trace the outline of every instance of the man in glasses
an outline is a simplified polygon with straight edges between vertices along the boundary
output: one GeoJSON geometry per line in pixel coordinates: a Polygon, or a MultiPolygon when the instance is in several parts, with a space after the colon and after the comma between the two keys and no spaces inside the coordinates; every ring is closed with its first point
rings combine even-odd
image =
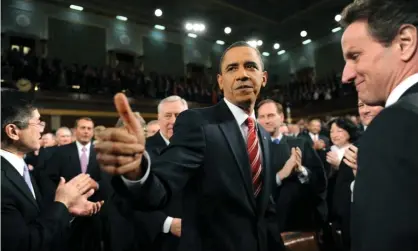
{"type": "Polygon", "coordinates": [[[1,158],[1,211],[2,217],[1,226],[3,230],[1,234],[2,244],[2,250],[36,251],[41,250],[65,250],[66,242],[65,236],[71,220],[72,216],[85,216],[95,214],[100,210],[102,202],[93,203],[86,200],[94,193],[95,183],[87,174],[82,174],[67,182],[61,178],[53,200],[43,204],[35,181],[31,176],[23,157],[27,153],[39,149],[40,145],[39,140],[45,125],[40,119],[39,111],[19,93],[12,91],[1,91],[1,124],[2,128],[1,137],[1,148],[0,152],[1,158]]]}

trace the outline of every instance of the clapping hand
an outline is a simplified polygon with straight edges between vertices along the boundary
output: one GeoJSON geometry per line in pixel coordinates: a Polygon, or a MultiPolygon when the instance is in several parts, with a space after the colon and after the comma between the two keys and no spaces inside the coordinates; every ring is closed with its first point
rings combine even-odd
{"type": "Polygon", "coordinates": [[[141,166],[142,156],[144,152],[145,140],[144,130],[132,111],[132,110],[125,95],[121,93],[115,95],[114,100],[115,106],[119,115],[124,121],[125,128],[108,128],[106,129],[98,135],[99,141],[94,146],[97,153],[97,159],[103,171],[104,171],[112,175],[124,175],[127,179],[136,180],[143,176],[141,166]]]}
{"type": "Polygon", "coordinates": [[[338,157],[338,154],[337,153],[333,151],[329,151],[326,156],[326,160],[334,169],[338,169],[339,165],[340,165],[340,161],[338,157]]]}
{"type": "Polygon", "coordinates": [[[358,149],[356,146],[352,145],[345,151],[343,162],[346,164],[352,169],[354,176],[356,176],[357,170],[357,155],[358,149]]]}
{"type": "Polygon", "coordinates": [[[68,209],[70,213],[76,216],[83,216],[92,215],[98,213],[103,205],[104,201],[96,202],[92,202],[88,201],[89,197],[94,194],[97,184],[94,180],[92,180],[88,174],[80,174],[68,182],[67,183],[63,177],[61,177],[56,192],[55,196],[55,200],[64,204],[68,209]]]}
{"type": "Polygon", "coordinates": [[[284,166],[278,173],[280,180],[282,180],[286,178],[290,175],[293,170],[299,171],[301,170],[302,162],[302,153],[300,149],[301,148],[295,147],[297,148],[292,148],[291,153],[291,155],[287,161],[284,166]]]}

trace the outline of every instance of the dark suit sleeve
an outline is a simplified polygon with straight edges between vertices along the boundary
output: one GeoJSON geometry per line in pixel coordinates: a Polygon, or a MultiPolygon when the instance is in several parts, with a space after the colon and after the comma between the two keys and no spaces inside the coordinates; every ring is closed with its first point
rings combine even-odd
{"type": "Polygon", "coordinates": [[[351,203],[351,191],[350,186],[354,179],[354,175],[352,169],[348,166],[342,161],[339,167],[339,171],[337,174],[336,183],[334,188],[333,201],[333,207],[334,211],[338,216],[342,217],[347,214],[350,209],[351,203]]]}
{"type": "Polygon", "coordinates": [[[62,156],[61,152],[61,148],[59,148],[48,158],[44,161],[43,165],[44,165],[42,173],[42,185],[40,186],[41,192],[45,200],[52,201],[54,195],[60,179],[61,162],[65,160],[62,156]]]}
{"type": "Polygon", "coordinates": [[[55,243],[59,242],[63,232],[69,227],[70,217],[68,210],[62,203],[56,202],[52,204],[45,210],[43,210],[37,219],[31,222],[27,222],[17,208],[15,202],[10,195],[7,195],[8,191],[2,186],[1,215],[1,221],[2,229],[1,234],[2,246],[2,250],[13,251],[36,251],[51,250],[51,246],[55,243]]]}
{"type": "Polygon", "coordinates": [[[354,188],[354,200],[352,210],[352,251],[366,251],[373,250],[386,251],[401,250],[408,251],[417,250],[418,244],[418,184],[417,180],[418,170],[417,144],[418,140],[418,115],[399,107],[394,106],[386,108],[375,118],[360,141],[358,153],[358,161],[359,165],[354,188]]]}
{"type": "Polygon", "coordinates": [[[136,208],[142,210],[158,210],[163,208],[168,203],[172,193],[181,191],[188,181],[199,169],[204,159],[205,153],[205,135],[203,129],[203,119],[197,111],[188,110],[181,113],[177,119],[174,128],[174,134],[170,141],[170,145],[163,151],[159,157],[151,161],[151,171],[149,177],[143,185],[140,184],[130,185],[128,189],[120,177],[116,177],[113,181],[115,189],[121,196],[128,195],[136,208]]]}
{"type": "Polygon", "coordinates": [[[310,175],[309,179],[314,188],[318,192],[322,192],[326,190],[327,186],[327,180],[325,172],[324,167],[320,158],[314,149],[310,145],[308,141],[303,139],[302,146],[303,144],[302,153],[302,165],[308,169],[310,175]]]}

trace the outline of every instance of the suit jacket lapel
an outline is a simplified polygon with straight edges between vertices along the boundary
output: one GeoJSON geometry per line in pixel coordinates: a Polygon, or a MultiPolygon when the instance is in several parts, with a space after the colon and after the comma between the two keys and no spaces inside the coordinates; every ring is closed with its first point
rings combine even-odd
{"type": "Polygon", "coordinates": [[[31,177],[30,175],[31,179],[31,180],[34,191],[36,198],[36,200],[38,204],[38,206],[41,206],[42,198],[38,187],[36,181],[33,176],[32,174],[31,177]]]}
{"type": "MultiPolygon", "coordinates": [[[[18,172],[7,160],[2,157],[1,160],[1,167],[5,172],[5,174],[11,182],[35,207],[39,210],[38,204],[37,203],[32,193],[29,188],[24,179],[18,172]]],[[[33,183],[33,178],[32,181],[33,183]]],[[[36,192],[35,195],[36,197],[36,192]]]]}
{"type": "Polygon", "coordinates": [[[258,211],[260,216],[264,215],[264,213],[267,209],[269,197],[271,193],[271,186],[272,186],[271,182],[272,172],[271,168],[270,159],[271,155],[270,150],[271,139],[269,134],[259,125],[258,136],[262,153],[263,158],[262,163],[263,163],[262,168],[262,172],[263,184],[260,196],[260,206],[258,211]]]}
{"type": "MultiPolygon", "coordinates": [[[[93,166],[93,163],[97,163],[96,160],[96,155],[93,144],[91,144],[90,149],[89,156],[89,160],[87,168],[87,171],[85,172],[89,173],[89,169],[93,166]]],[[[81,166],[80,167],[81,169],[81,166]]]]}
{"type": "Polygon", "coordinates": [[[74,142],[71,148],[71,152],[70,154],[73,168],[74,168],[75,175],[80,174],[82,170],[81,167],[80,159],[78,149],[76,143],[74,142]]]}
{"type": "Polygon", "coordinates": [[[418,93],[418,83],[417,83],[404,92],[400,98],[401,100],[404,97],[414,93],[418,93]]]}
{"type": "Polygon", "coordinates": [[[233,115],[228,108],[226,104],[223,101],[218,104],[219,112],[221,119],[219,126],[225,137],[229,145],[230,149],[233,154],[246,189],[247,195],[255,212],[256,206],[255,199],[253,193],[253,189],[251,175],[251,169],[248,154],[246,148],[246,144],[244,140],[240,129],[233,115]]]}

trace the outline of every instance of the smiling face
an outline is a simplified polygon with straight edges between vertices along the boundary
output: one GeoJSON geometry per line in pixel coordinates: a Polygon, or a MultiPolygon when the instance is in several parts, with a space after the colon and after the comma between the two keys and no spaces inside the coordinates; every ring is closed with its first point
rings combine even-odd
{"type": "Polygon", "coordinates": [[[374,118],[378,115],[383,108],[382,106],[369,106],[365,104],[360,100],[358,100],[358,109],[360,117],[361,123],[365,126],[369,126],[369,125],[374,118]]]}
{"type": "Polygon", "coordinates": [[[393,81],[395,65],[400,62],[395,56],[392,46],[385,47],[370,35],[367,28],[367,22],[363,21],[357,21],[348,26],[343,35],[342,40],[342,47],[346,63],[344,69],[342,78],[343,82],[354,82],[360,99],[370,105],[375,105],[384,103],[392,88],[390,85],[393,81]]]}
{"type": "Polygon", "coordinates": [[[417,62],[418,62],[417,43],[417,31],[416,27],[406,24],[401,26],[392,42],[388,43],[383,43],[379,41],[371,35],[366,21],[360,20],[352,23],[346,28],[341,41],[344,57],[346,62],[343,73],[342,82],[352,82],[355,84],[359,97],[365,104],[373,106],[379,105],[383,105],[394,88],[401,83],[404,79],[418,71],[417,62]]]}
{"type": "Polygon", "coordinates": [[[224,56],[221,66],[221,72],[218,76],[218,83],[220,88],[223,92],[225,98],[232,103],[242,108],[247,111],[252,111],[258,95],[260,91],[260,89],[266,85],[267,77],[267,72],[263,71],[261,59],[259,55],[255,49],[248,46],[237,46],[239,47],[234,47],[228,50],[224,56]]]}

